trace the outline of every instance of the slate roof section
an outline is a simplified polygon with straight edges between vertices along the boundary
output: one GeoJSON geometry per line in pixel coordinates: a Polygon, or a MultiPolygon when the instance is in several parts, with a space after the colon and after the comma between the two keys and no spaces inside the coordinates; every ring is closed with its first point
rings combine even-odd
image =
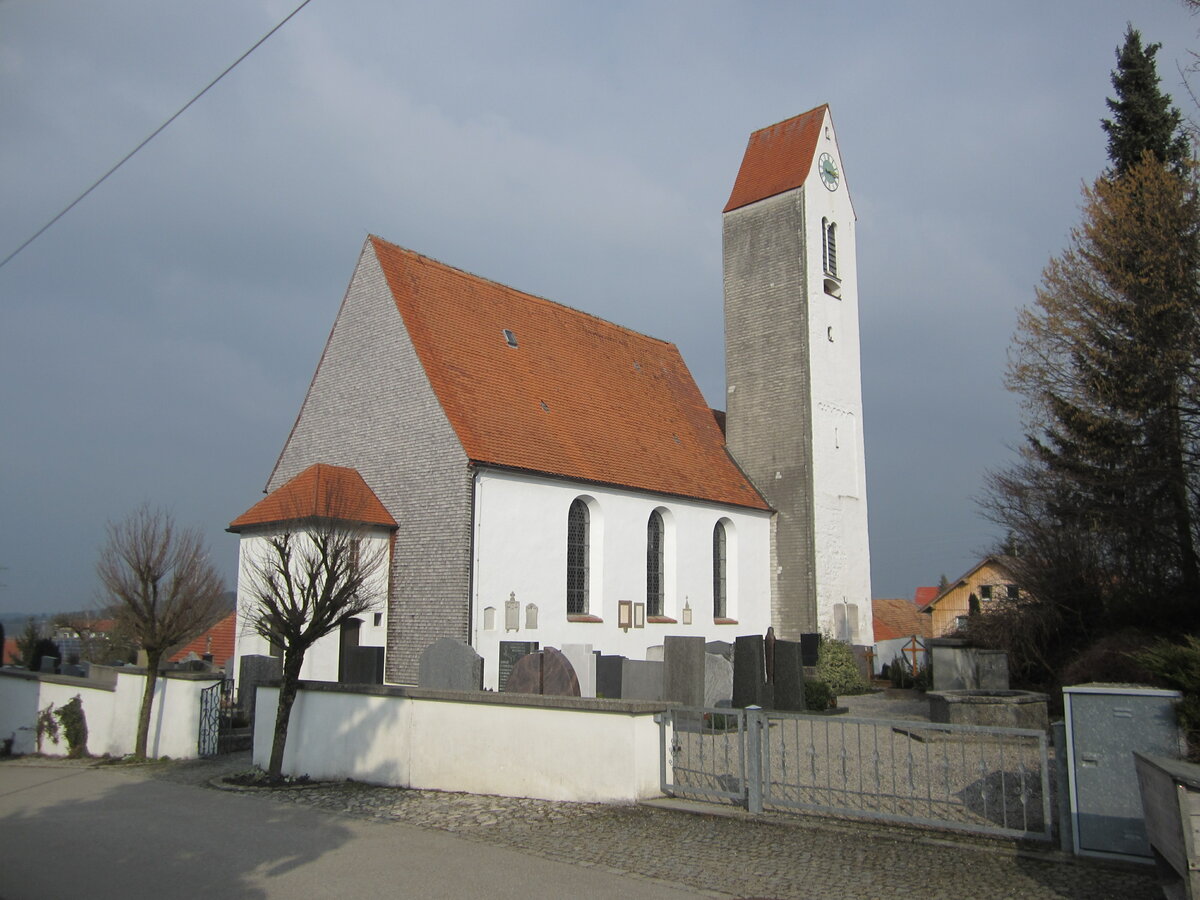
{"type": "Polygon", "coordinates": [[[214,668],[221,668],[234,654],[236,622],[236,612],[231,612],[198,637],[172,654],[168,660],[172,662],[181,662],[192,653],[201,658],[206,653],[212,653],[214,668]]]}
{"type": "Polygon", "coordinates": [[[570,308],[464,272],[374,237],[369,238],[403,321],[433,389],[468,458],[475,463],[764,510],[770,508],[727,453],[721,430],[675,346],[570,308]]]}
{"type": "Polygon", "coordinates": [[[396,528],[397,524],[356,469],[318,463],[307,468],[231,522],[227,530],[237,532],[246,527],[315,517],[396,528]]]}
{"type": "Polygon", "coordinates": [[[723,211],[728,212],[798,187],[805,182],[812,169],[814,157],[828,105],[824,104],[809,111],[752,133],[728,202],[723,211]]]}
{"type": "Polygon", "coordinates": [[[928,637],[932,636],[932,622],[928,616],[923,616],[919,607],[906,598],[877,598],[872,600],[874,641],[891,640],[913,636],[928,637]]]}

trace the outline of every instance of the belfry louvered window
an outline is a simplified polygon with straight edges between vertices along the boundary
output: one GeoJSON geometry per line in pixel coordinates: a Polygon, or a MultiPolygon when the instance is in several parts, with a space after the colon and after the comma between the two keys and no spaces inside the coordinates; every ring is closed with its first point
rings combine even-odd
{"type": "Polygon", "coordinates": [[[587,505],[582,499],[576,499],[571,504],[568,515],[567,540],[567,615],[581,615],[588,613],[589,549],[589,513],[587,505]]]}
{"type": "Polygon", "coordinates": [[[664,616],[664,522],[662,516],[657,510],[650,514],[647,526],[646,614],[650,616],[664,616]]]}
{"type": "Polygon", "coordinates": [[[718,522],[714,528],[713,535],[713,614],[714,618],[725,618],[727,614],[727,537],[724,523],[718,522]]]}
{"type": "Polygon", "coordinates": [[[822,222],[823,246],[823,266],[825,274],[834,278],[838,277],[836,241],[836,224],[824,218],[822,222]]]}

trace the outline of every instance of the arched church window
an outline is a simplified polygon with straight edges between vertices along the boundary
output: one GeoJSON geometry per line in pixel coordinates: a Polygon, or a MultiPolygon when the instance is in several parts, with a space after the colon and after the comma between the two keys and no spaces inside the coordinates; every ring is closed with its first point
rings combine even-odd
{"type": "Polygon", "coordinates": [[[567,615],[581,615],[588,613],[588,603],[590,518],[587,504],[581,499],[576,499],[571,504],[568,515],[567,542],[567,615]]]}
{"type": "Polygon", "coordinates": [[[724,522],[718,522],[714,528],[713,535],[713,614],[714,618],[725,618],[727,614],[727,538],[724,522]]]}
{"type": "Polygon", "coordinates": [[[650,616],[664,616],[664,548],[665,528],[662,516],[656,509],[650,515],[647,526],[646,614],[650,616]]]}

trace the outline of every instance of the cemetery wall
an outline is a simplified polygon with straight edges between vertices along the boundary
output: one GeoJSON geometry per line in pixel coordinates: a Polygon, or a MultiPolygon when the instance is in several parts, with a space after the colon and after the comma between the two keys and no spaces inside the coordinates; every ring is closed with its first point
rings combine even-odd
{"type": "MultiPolygon", "coordinates": [[[[13,753],[36,753],[36,716],[51,703],[56,709],[78,695],[81,700],[88,730],[88,751],[93,755],[123,756],[133,751],[136,738],[137,719],[145,684],[144,670],[117,671],[116,687],[99,685],[88,679],[26,672],[22,670],[0,669],[0,739],[13,738],[13,753]]],[[[147,748],[148,756],[197,757],[201,690],[216,682],[208,673],[171,673],[158,679],[147,748]]],[[[48,756],[66,756],[68,748],[64,738],[56,745],[45,741],[42,750],[48,756]]]]}
{"type": "MultiPolygon", "coordinates": [[[[500,694],[438,691],[395,687],[351,687],[316,684],[303,686],[293,708],[284,763],[284,773],[321,778],[347,778],[396,786],[568,801],[629,802],[659,794],[659,728],[653,717],[665,704],[524,696],[517,701],[500,694]]],[[[265,767],[269,760],[278,688],[260,687],[256,711],[254,762],[265,767]]]]}
{"type": "Polygon", "coordinates": [[[688,635],[731,642],[736,634],[764,633],[770,623],[770,513],[675,497],[655,496],[631,491],[484,468],[475,479],[476,558],[472,591],[472,644],[484,659],[484,686],[496,690],[501,641],[537,641],[541,647],[585,643],[604,653],[645,660],[647,647],[662,645],[667,635],[688,635]],[[566,606],[566,521],[571,502],[580,496],[589,499],[591,564],[588,614],[600,621],[568,621],[566,606]],[[618,601],[646,602],[647,521],[656,508],[662,514],[665,528],[664,620],[626,629],[618,627],[618,601]],[[728,592],[725,625],[713,622],[713,530],[719,519],[727,522],[728,592]],[[512,596],[520,607],[515,626],[505,618],[505,604],[512,596]],[[529,627],[528,605],[537,606],[536,627],[529,627]],[[692,623],[684,625],[684,604],[690,606],[692,623]]]}

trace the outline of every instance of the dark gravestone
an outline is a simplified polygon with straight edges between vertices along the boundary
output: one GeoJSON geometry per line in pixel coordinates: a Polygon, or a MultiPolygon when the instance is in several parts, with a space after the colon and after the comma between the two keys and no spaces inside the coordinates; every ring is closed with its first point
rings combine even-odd
{"type": "Polygon", "coordinates": [[[688,707],[703,707],[705,687],[705,653],[703,636],[666,636],[664,643],[664,669],[663,686],[664,700],[681,704],[688,707]]]}
{"type": "Polygon", "coordinates": [[[278,681],[281,677],[281,658],[258,655],[247,655],[240,658],[237,682],[238,690],[238,706],[245,711],[252,724],[254,720],[257,687],[264,683],[278,681]]]}
{"type": "Polygon", "coordinates": [[[781,710],[800,711],[805,710],[804,677],[800,643],[786,640],[776,640],[774,653],[775,673],[773,688],[774,708],[781,710]]]}
{"type": "Polygon", "coordinates": [[[57,657],[47,656],[42,656],[40,660],[40,667],[39,671],[42,673],[53,674],[56,672],[57,666],[59,661],[57,657]]]}
{"type": "Polygon", "coordinates": [[[383,684],[384,647],[366,647],[343,648],[342,654],[343,684],[383,684]]]}
{"type": "Polygon", "coordinates": [[[596,690],[597,697],[611,699],[622,699],[622,664],[626,657],[618,655],[599,655],[597,659],[596,674],[597,685],[596,690]]]}
{"type": "Polygon", "coordinates": [[[535,641],[500,641],[498,667],[498,689],[502,691],[506,690],[507,681],[515,665],[521,658],[538,650],[540,644],[535,641]]]}
{"type": "Polygon", "coordinates": [[[555,648],[549,646],[542,651],[526,655],[517,661],[508,677],[505,692],[538,694],[558,696],[580,696],[579,683],[573,668],[565,656],[555,648]]]}
{"type": "Polygon", "coordinates": [[[734,651],[733,706],[739,708],[751,706],[769,707],[765,667],[764,640],[760,634],[736,637],[734,651]]]}
{"type": "Polygon", "coordinates": [[[622,688],[621,700],[638,700],[659,701],[663,700],[664,662],[659,661],[623,659],[622,664],[621,684],[622,688]]]}
{"type": "Polygon", "coordinates": [[[814,667],[818,665],[818,660],[821,637],[820,633],[806,633],[801,635],[800,645],[801,643],[802,664],[807,667],[814,667]]]}
{"type": "Polygon", "coordinates": [[[419,658],[418,673],[418,686],[442,690],[481,691],[483,686],[483,659],[474,649],[464,642],[450,637],[444,637],[426,647],[419,658]]]}

